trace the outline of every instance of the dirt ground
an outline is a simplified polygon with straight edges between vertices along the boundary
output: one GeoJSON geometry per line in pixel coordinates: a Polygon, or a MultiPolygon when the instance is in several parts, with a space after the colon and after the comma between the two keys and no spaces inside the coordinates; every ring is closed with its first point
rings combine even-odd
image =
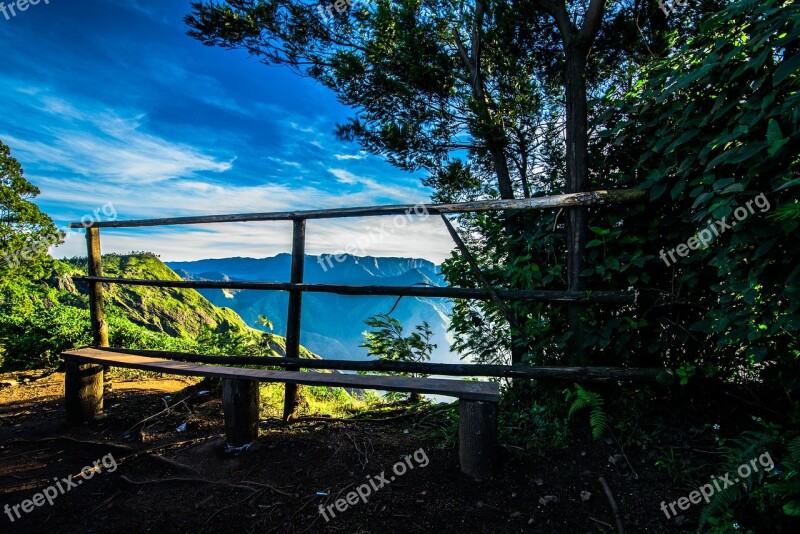
{"type": "Polygon", "coordinates": [[[434,412],[378,423],[330,421],[304,421],[285,429],[275,420],[263,421],[261,436],[251,448],[238,454],[224,451],[222,407],[218,394],[191,380],[114,378],[112,391],[105,397],[106,418],[71,429],[63,423],[63,374],[29,373],[0,376],[18,382],[0,389],[0,506],[10,506],[0,517],[0,532],[38,533],[85,532],[253,532],[268,533],[339,532],[612,533],[617,531],[616,520],[598,477],[606,479],[627,532],[694,532],[691,526],[666,519],[659,507],[661,500],[686,494],[661,472],[636,464],[636,477],[624,461],[609,462],[620,450],[605,441],[580,443],[570,450],[555,450],[543,457],[502,447],[497,476],[479,484],[460,474],[456,449],[443,448],[432,429],[449,425],[444,414],[434,412]],[[370,495],[340,511],[334,503],[371,481],[370,495]],[[46,491],[59,494],[39,506],[13,507],[46,491]],[[98,460],[97,468],[85,481],[77,474],[98,460]],[[396,464],[409,455],[405,474],[396,464]],[[331,507],[321,515],[318,506],[331,507]]]}

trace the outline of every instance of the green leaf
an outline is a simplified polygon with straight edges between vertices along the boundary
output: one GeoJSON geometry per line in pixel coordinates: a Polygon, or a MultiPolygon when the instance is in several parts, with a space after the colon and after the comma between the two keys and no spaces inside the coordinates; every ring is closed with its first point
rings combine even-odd
{"type": "Polygon", "coordinates": [[[720,194],[723,195],[731,193],[740,192],[744,191],[745,187],[741,184],[737,183],[736,184],[732,184],[721,191],[720,194]]]}
{"type": "Polygon", "coordinates": [[[593,232],[599,235],[608,235],[611,231],[600,227],[593,226],[589,229],[593,232]]]}
{"type": "Polygon", "coordinates": [[[783,510],[785,514],[792,516],[800,516],[800,500],[796,499],[787,503],[783,506],[783,510]]]}
{"type": "Polygon", "coordinates": [[[778,152],[785,144],[789,142],[788,138],[784,139],[778,123],[773,119],[770,118],[767,131],[767,140],[769,147],[768,152],[771,157],[778,152]]]}
{"type": "Polygon", "coordinates": [[[667,182],[659,182],[652,187],[650,191],[650,196],[651,200],[656,200],[661,197],[667,188],[667,182]]]}
{"type": "Polygon", "coordinates": [[[787,77],[797,72],[800,68],[800,54],[796,54],[781,62],[775,70],[773,78],[773,85],[779,85],[787,77]]]}

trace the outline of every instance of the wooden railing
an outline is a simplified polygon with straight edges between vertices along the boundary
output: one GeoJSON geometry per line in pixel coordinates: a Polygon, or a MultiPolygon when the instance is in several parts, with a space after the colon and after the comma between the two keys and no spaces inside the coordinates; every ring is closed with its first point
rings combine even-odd
{"type": "MultiPolygon", "coordinates": [[[[502,306],[502,301],[524,301],[574,304],[578,303],[631,304],[636,302],[637,293],[628,291],[592,291],[504,290],[493,288],[486,283],[484,288],[368,286],[353,286],[303,283],[306,220],[407,214],[411,209],[423,207],[428,213],[441,215],[456,243],[473,266],[478,266],[444,215],[488,211],[570,208],[624,203],[641,199],[645,193],[635,190],[578,193],[517,200],[497,200],[452,204],[400,205],[250,214],[199,216],[142,220],[112,221],[70,224],[72,228],[85,227],[89,260],[88,276],[76,279],[88,282],[90,290],[90,308],[94,347],[108,347],[108,330],[103,303],[103,284],[116,284],[174,288],[286,291],[289,295],[285,358],[224,357],[224,363],[276,365],[292,370],[303,368],[413,372],[447,375],[577,380],[654,379],[668,370],[662,369],[645,369],[570,367],[549,367],[441,364],[398,362],[356,362],[341,360],[308,360],[299,358],[301,323],[302,295],[307,292],[352,295],[414,296],[494,300],[502,306]],[[104,277],[102,271],[100,241],[100,228],[125,228],[257,221],[293,221],[293,237],[291,275],[288,283],[220,281],[176,281],[132,279],[104,277]]],[[[158,357],[198,362],[223,363],[221,357],[140,351],[158,357]]],[[[287,383],[284,411],[286,419],[294,411],[297,401],[297,387],[287,383]]]]}

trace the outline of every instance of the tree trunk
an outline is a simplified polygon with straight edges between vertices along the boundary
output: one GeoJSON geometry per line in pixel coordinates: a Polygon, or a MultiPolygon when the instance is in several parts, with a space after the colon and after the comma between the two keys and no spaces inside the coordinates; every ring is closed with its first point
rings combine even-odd
{"type": "MultiPolygon", "coordinates": [[[[566,67],[565,76],[566,98],[566,153],[567,193],[586,191],[588,187],[588,166],[587,101],[585,76],[586,52],[581,46],[569,45],[566,50],[566,67]]],[[[569,290],[579,291],[585,288],[581,275],[583,268],[583,253],[586,242],[586,207],[576,207],[567,209],[568,231],[567,236],[568,258],[567,270],[569,290]]],[[[583,333],[581,318],[583,306],[571,304],[568,310],[569,325],[571,334],[569,348],[571,365],[584,365],[588,364],[583,348],[583,333]]]]}

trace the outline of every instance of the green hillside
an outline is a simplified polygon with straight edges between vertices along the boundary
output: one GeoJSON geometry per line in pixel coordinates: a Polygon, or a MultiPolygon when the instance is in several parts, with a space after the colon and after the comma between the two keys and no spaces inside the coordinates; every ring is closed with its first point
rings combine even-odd
{"type": "MultiPolygon", "coordinates": [[[[111,346],[139,349],[182,351],[208,354],[282,356],[285,352],[285,338],[250,328],[233,310],[214,306],[195,290],[112,285],[105,290],[105,301],[111,346]]],[[[87,261],[84,257],[70,260],[53,262],[51,273],[42,281],[2,280],[0,291],[0,368],[25,368],[58,365],[58,353],[67,349],[91,344],[88,298],[88,285],[74,278],[86,274],[87,261]]],[[[166,280],[180,280],[179,276],[151,253],[103,256],[103,268],[105,276],[166,280]]],[[[319,358],[301,346],[301,357],[319,358]]]]}
{"type": "MultiPolygon", "coordinates": [[[[195,290],[136,286],[110,285],[106,291],[108,304],[115,307],[132,322],[154,331],[163,332],[175,337],[197,337],[208,327],[215,329],[227,327],[240,330],[247,328],[242,319],[230,309],[216,307],[195,290]]],[[[182,280],[179,276],[152,254],[143,253],[131,255],[107,255],[103,257],[104,276],[128,278],[167,280],[182,280]]],[[[74,260],[69,263],[76,267],[75,274],[85,274],[86,260],[74,260]]]]}

